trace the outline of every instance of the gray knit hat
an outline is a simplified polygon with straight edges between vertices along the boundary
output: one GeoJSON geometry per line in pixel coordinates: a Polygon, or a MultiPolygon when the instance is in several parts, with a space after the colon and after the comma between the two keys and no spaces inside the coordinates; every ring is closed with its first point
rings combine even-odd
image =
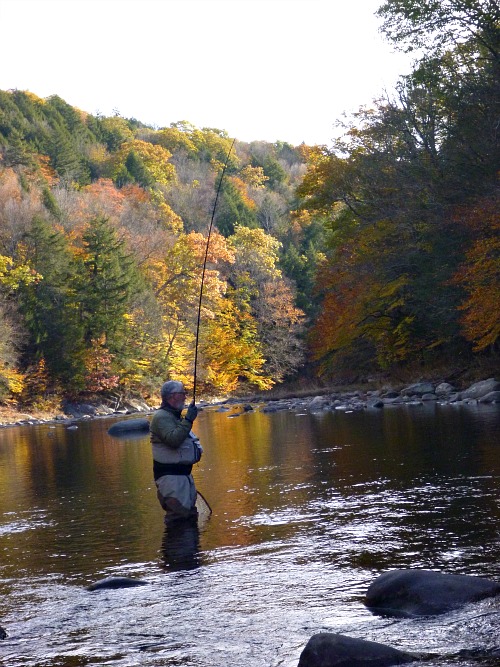
{"type": "Polygon", "coordinates": [[[166,382],[162,385],[160,394],[163,401],[167,396],[168,396],[174,393],[180,392],[184,392],[184,386],[182,382],[178,381],[171,380],[166,382]]]}

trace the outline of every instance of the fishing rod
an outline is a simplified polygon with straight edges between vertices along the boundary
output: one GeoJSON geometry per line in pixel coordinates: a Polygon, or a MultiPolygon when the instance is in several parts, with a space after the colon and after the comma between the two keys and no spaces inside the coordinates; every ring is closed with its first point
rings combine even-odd
{"type": "Polygon", "coordinates": [[[193,397],[192,404],[195,404],[196,394],[197,369],[198,353],[199,337],[201,313],[204,283],[206,267],[210,241],[216,209],[218,199],[224,175],[228,165],[230,155],[232,151],[235,142],[234,138],[227,154],[219,182],[213,207],[208,233],[202,272],[198,308],[195,345],[194,370],[193,383],[193,397]]]}

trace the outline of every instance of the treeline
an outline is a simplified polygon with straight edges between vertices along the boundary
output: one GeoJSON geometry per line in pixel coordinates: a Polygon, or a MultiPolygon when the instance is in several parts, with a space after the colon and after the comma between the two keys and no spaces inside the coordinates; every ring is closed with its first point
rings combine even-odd
{"type": "Polygon", "coordinates": [[[373,106],[364,108],[343,125],[343,136],[330,147],[317,147],[312,151],[308,172],[298,190],[306,210],[328,230],[327,257],[319,272],[315,294],[323,306],[309,333],[309,349],[320,376],[331,377],[348,368],[371,373],[375,370],[440,366],[466,367],[475,358],[489,359],[489,372],[498,371],[498,338],[500,330],[499,233],[500,41],[500,5],[489,0],[443,0],[439,3],[419,0],[386,1],[378,11],[384,33],[397,47],[419,54],[411,74],[401,78],[393,95],[383,95],[373,106]]]}
{"type": "Polygon", "coordinates": [[[342,123],[343,134],[331,146],[295,147],[283,142],[233,142],[222,129],[198,128],[184,121],[157,129],[130,118],[94,116],[74,108],[55,95],[44,100],[26,91],[0,91],[0,402],[120,391],[150,396],[168,376],[192,382],[199,291],[211,213],[225,160],[230,156],[220,192],[208,257],[200,332],[198,380],[201,393],[225,393],[239,389],[267,389],[301,372],[326,381],[419,364],[470,363],[476,357],[495,356],[499,331],[498,142],[500,123],[499,8],[489,0],[446,0],[440,3],[411,0],[388,1],[380,7],[383,32],[395,44],[419,54],[411,74],[400,79],[395,94],[383,97],[342,123]]]}

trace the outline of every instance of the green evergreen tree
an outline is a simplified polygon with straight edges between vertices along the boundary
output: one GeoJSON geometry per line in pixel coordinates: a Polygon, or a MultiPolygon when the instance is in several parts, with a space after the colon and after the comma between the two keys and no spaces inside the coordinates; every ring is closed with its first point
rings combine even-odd
{"type": "Polygon", "coordinates": [[[42,191],[42,200],[45,207],[56,219],[60,219],[61,213],[57,202],[54,196],[48,187],[45,187],[42,191]]]}
{"type": "Polygon", "coordinates": [[[220,193],[220,198],[217,211],[216,219],[216,223],[220,233],[227,237],[233,235],[238,224],[245,227],[254,228],[259,228],[257,220],[256,213],[252,210],[244,203],[238,190],[231,181],[226,179],[222,181],[220,193]]]}
{"type": "Polygon", "coordinates": [[[54,132],[51,140],[50,151],[49,153],[52,165],[64,181],[75,181],[82,185],[90,183],[90,174],[89,170],[76,150],[71,136],[65,128],[59,127],[54,132]]]}
{"type": "Polygon", "coordinates": [[[100,216],[91,220],[83,237],[85,254],[84,269],[79,288],[79,295],[81,302],[81,315],[87,345],[97,340],[103,340],[106,347],[113,355],[124,351],[126,324],[124,316],[128,309],[133,292],[139,288],[139,276],[132,256],[126,252],[123,241],[119,237],[107,218],[100,216]]]}
{"type": "Polygon", "coordinates": [[[43,108],[48,115],[53,110],[55,118],[58,124],[63,124],[75,141],[91,143],[95,142],[95,137],[83,120],[82,114],[76,109],[70,105],[57,95],[48,97],[43,108]]]}
{"type": "Polygon", "coordinates": [[[19,165],[30,166],[33,164],[33,159],[28,146],[19,134],[18,130],[13,130],[8,133],[8,138],[2,147],[0,142],[0,152],[2,156],[2,164],[6,167],[14,167],[19,165]]]}
{"type": "Polygon", "coordinates": [[[33,151],[47,154],[53,126],[45,114],[44,101],[31,94],[23,91],[16,91],[11,92],[12,101],[16,109],[16,113],[11,118],[12,125],[17,129],[23,139],[33,151]]]}
{"type": "Polygon", "coordinates": [[[108,117],[99,116],[89,116],[87,120],[87,124],[93,135],[97,140],[105,145],[108,151],[112,153],[118,150],[125,141],[130,141],[134,136],[130,122],[118,116],[108,117]]]}
{"type": "Polygon", "coordinates": [[[281,166],[276,158],[272,156],[268,156],[263,162],[262,166],[264,171],[265,176],[270,180],[268,180],[269,186],[273,189],[277,189],[280,185],[286,181],[287,177],[285,170],[281,166]]]}
{"type": "Polygon", "coordinates": [[[83,328],[78,317],[79,306],[75,289],[79,267],[64,235],[56,230],[45,220],[37,217],[33,221],[31,229],[25,241],[30,264],[36,272],[42,275],[43,280],[19,287],[19,306],[29,333],[29,339],[24,348],[25,365],[29,365],[35,361],[44,359],[52,381],[62,383],[65,387],[78,388],[82,375],[83,328]]]}
{"type": "Polygon", "coordinates": [[[145,188],[152,187],[155,182],[153,177],[148,172],[144,165],[143,161],[136,151],[131,150],[125,162],[125,166],[128,174],[132,175],[132,180],[145,188]]]}
{"type": "Polygon", "coordinates": [[[323,223],[318,220],[313,220],[310,225],[306,227],[299,242],[290,237],[283,240],[283,250],[280,257],[280,266],[287,277],[293,280],[297,291],[296,305],[309,317],[314,317],[318,312],[320,304],[318,299],[313,299],[312,295],[314,291],[318,267],[324,258],[325,236],[325,229],[323,223]]]}

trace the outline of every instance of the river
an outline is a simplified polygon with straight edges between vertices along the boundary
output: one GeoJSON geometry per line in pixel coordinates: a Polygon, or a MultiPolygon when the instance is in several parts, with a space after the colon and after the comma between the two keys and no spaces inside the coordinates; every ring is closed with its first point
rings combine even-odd
{"type": "MultiPolygon", "coordinates": [[[[471,650],[481,656],[500,644],[500,600],[487,600],[438,617],[397,620],[374,616],[361,604],[367,587],[379,574],[393,568],[422,568],[500,579],[500,409],[498,405],[429,405],[359,411],[244,413],[238,405],[224,411],[215,406],[202,411],[194,425],[205,452],[194,473],[197,485],[212,507],[212,516],[197,529],[192,527],[167,534],[155,493],[148,437],[111,438],[106,431],[118,417],[76,422],[77,428],[60,423],[10,427],[0,431],[0,623],[9,634],[0,644],[0,663],[13,667],[82,667],[86,665],[220,667],[297,667],[300,653],[311,636],[318,632],[335,632],[387,644],[403,650],[436,654],[426,665],[478,665],[471,650]],[[87,585],[109,575],[145,579],[148,585],[118,590],[88,591],[87,585]]],[[[498,657],[480,660],[481,667],[498,666],[498,657]]]]}

